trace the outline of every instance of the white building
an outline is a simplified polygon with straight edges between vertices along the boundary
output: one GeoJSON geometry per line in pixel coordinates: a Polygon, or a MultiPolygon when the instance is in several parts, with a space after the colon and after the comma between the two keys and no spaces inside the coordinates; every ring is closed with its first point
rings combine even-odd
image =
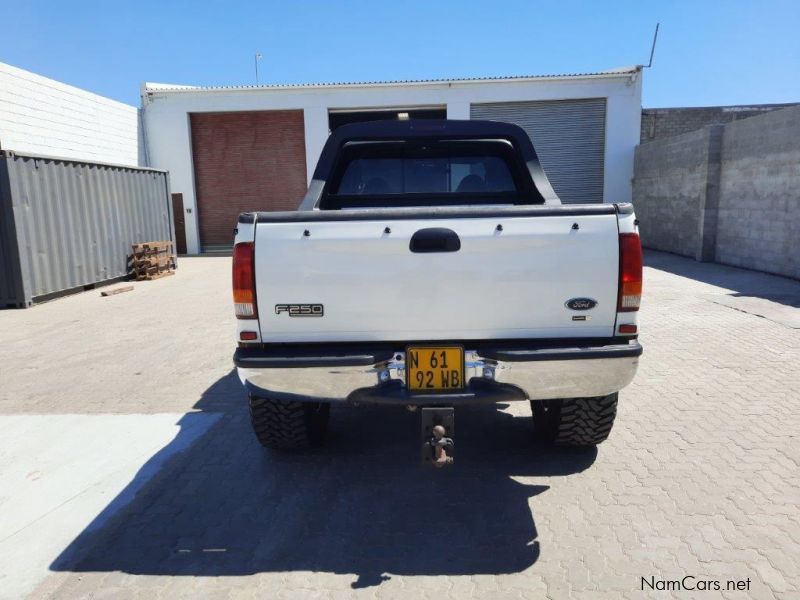
{"type": "Polygon", "coordinates": [[[42,76],[4,63],[0,63],[0,149],[21,153],[137,167],[142,164],[138,108],[42,76]]]}
{"type": "Polygon", "coordinates": [[[148,83],[142,87],[145,155],[149,165],[170,171],[172,191],[184,207],[186,244],[189,254],[231,245],[236,217],[241,210],[292,210],[299,204],[329,132],[343,122],[381,118],[409,118],[490,119],[515,122],[527,130],[556,191],[565,202],[607,202],[630,201],[634,149],[639,140],[641,111],[641,67],[632,67],[599,73],[482,79],[293,85],[249,87],[193,87],[148,83]]]}
{"type": "Polygon", "coordinates": [[[178,248],[193,253],[230,246],[237,214],[249,210],[284,210],[297,208],[330,130],[345,122],[383,118],[495,119],[517,123],[529,133],[556,192],[566,202],[610,202],[630,200],[634,149],[640,138],[642,69],[635,67],[585,74],[477,79],[207,88],[154,84],[143,85],[141,110],[0,62],[0,149],[95,162],[150,166],[170,171],[178,248]]]}

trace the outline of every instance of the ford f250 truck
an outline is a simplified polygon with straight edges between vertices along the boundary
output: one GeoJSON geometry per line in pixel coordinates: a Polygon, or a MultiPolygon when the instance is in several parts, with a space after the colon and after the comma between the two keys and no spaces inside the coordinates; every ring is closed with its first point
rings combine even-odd
{"type": "Polygon", "coordinates": [[[619,391],[632,381],[642,349],[637,340],[637,318],[642,288],[642,253],[631,204],[593,203],[562,205],[549,182],[527,134],[517,126],[501,122],[409,120],[343,125],[328,138],[306,195],[297,211],[244,213],[239,217],[233,254],[233,293],[239,333],[234,361],[248,394],[253,427],[260,443],[269,448],[295,448],[320,443],[326,431],[331,403],[385,404],[423,410],[423,459],[440,465],[452,460],[452,409],[469,404],[530,401],[536,433],[551,443],[569,446],[596,445],[607,438],[614,422],[619,391]]]}

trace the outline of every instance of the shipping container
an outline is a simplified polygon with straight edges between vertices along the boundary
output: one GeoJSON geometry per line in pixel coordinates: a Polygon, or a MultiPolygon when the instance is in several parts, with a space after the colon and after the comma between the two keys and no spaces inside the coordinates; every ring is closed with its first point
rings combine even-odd
{"type": "Polygon", "coordinates": [[[6,150],[0,152],[0,307],[25,307],[57,295],[126,277],[132,244],[146,241],[175,240],[167,171],[22,154],[6,150]]]}

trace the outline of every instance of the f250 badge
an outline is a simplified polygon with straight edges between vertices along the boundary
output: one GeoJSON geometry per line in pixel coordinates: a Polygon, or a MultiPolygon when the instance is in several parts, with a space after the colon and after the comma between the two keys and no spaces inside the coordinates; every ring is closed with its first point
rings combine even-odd
{"type": "Polygon", "coordinates": [[[290,317],[320,317],[324,316],[324,308],[322,304],[275,304],[275,314],[279,315],[286,312],[290,317]]]}
{"type": "Polygon", "coordinates": [[[590,310],[596,307],[598,303],[594,299],[588,298],[575,298],[568,300],[564,305],[571,310],[580,311],[590,310]]]}

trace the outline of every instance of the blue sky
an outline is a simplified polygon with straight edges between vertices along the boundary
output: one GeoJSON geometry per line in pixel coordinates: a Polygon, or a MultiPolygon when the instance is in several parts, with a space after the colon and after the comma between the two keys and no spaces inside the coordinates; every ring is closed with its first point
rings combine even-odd
{"type": "Polygon", "coordinates": [[[262,52],[261,83],[380,80],[587,72],[647,62],[655,22],[662,22],[653,68],[644,73],[643,105],[647,107],[787,102],[800,101],[800,1],[643,1],[617,2],[466,1],[213,2],[150,2],[1,0],[2,39],[0,60],[131,104],[138,104],[139,83],[146,81],[204,85],[254,84],[253,53],[262,52]]]}

